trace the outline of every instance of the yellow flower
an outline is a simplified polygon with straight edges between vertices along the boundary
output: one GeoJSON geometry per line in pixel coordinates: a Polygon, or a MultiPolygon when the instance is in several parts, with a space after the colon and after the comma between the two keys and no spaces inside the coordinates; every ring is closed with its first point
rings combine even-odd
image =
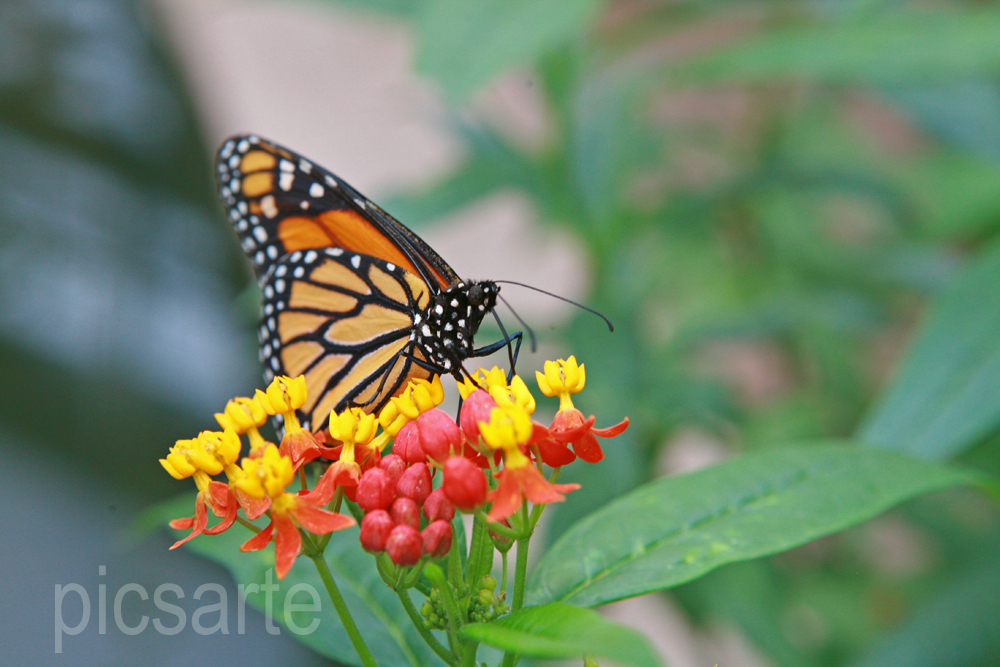
{"type": "Polygon", "coordinates": [[[495,366],[489,370],[482,368],[477,369],[472,375],[465,376],[457,385],[461,396],[463,400],[467,399],[470,394],[477,389],[483,389],[488,391],[495,386],[507,388],[506,373],[497,366],[495,366]]]}
{"type": "Polygon", "coordinates": [[[236,397],[228,402],[223,413],[216,413],[215,418],[223,429],[230,428],[240,435],[246,433],[252,429],[258,428],[266,422],[268,415],[264,408],[256,397],[252,398],[244,397],[236,397]]]}
{"type": "Polygon", "coordinates": [[[295,411],[304,405],[307,397],[307,390],[305,378],[301,375],[293,379],[286,376],[278,376],[271,383],[265,392],[257,390],[255,397],[268,415],[282,414],[284,418],[284,425],[286,432],[290,430],[297,430],[301,427],[298,421],[295,411]]]}
{"type": "Polygon", "coordinates": [[[411,381],[401,395],[392,398],[379,414],[379,421],[389,437],[394,437],[406,422],[414,420],[421,414],[440,405],[444,397],[444,391],[439,376],[435,375],[432,381],[424,379],[416,379],[411,381]]]}
{"type": "Polygon", "coordinates": [[[499,407],[519,407],[529,415],[533,414],[535,409],[535,399],[520,376],[515,375],[509,386],[505,383],[501,384],[492,384],[488,387],[488,391],[499,407]]]}
{"type": "Polygon", "coordinates": [[[363,409],[355,407],[346,409],[338,415],[335,411],[330,414],[329,427],[331,437],[342,442],[346,445],[367,444],[374,436],[378,427],[375,416],[367,413],[363,409]]]}
{"type": "Polygon", "coordinates": [[[578,365],[574,356],[570,356],[567,360],[546,361],[544,365],[544,374],[536,370],[536,379],[541,392],[547,396],[560,396],[560,410],[569,410],[574,409],[570,394],[577,393],[583,389],[585,384],[585,369],[583,364],[578,365]]]}
{"type": "Polygon", "coordinates": [[[193,475],[197,470],[212,475],[217,475],[238,459],[241,446],[240,439],[232,429],[227,429],[223,432],[203,431],[195,440],[178,440],[166,458],[160,460],[161,464],[174,478],[181,479],[193,475]]]}
{"type": "Polygon", "coordinates": [[[501,408],[497,407],[491,410],[489,423],[482,422],[478,424],[481,437],[491,448],[508,450],[517,449],[518,445],[526,443],[531,437],[533,429],[530,417],[524,410],[516,407],[501,408]]]}
{"type": "Polygon", "coordinates": [[[281,455],[276,445],[269,444],[264,451],[263,455],[257,458],[243,458],[242,465],[244,475],[234,483],[236,487],[254,498],[261,498],[266,495],[273,499],[279,497],[294,478],[294,471],[292,462],[289,457],[281,455]]]}
{"type": "Polygon", "coordinates": [[[171,447],[170,452],[165,458],[159,460],[161,464],[168,473],[176,479],[183,479],[188,477],[195,473],[197,469],[190,461],[188,457],[188,453],[197,443],[197,439],[187,439],[185,440],[177,440],[174,446],[171,447]]]}

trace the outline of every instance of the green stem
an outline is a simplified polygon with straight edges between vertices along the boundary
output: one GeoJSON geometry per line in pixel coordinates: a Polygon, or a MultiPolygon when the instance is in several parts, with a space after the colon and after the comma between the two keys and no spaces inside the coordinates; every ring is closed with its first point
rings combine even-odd
{"type": "Polygon", "coordinates": [[[464,653],[461,664],[461,667],[475,667],[476,663],[476,656],[479,642],[469,642],[464,645],[464,653]]]}
{"type": "Polygon", "coordinates": [[[477,516],[473,524],[472,535],[469,552],[469,559],[467,564],[466,579],[466,585],[470,588],[474,588],[479,578],[478,573],[482,567],[480,561],[482,557],[483,547],[483,541],[489,541],[489,537],[484,522],[480,520],[477,516]]]}
{"type": "Polygon", "coordinates": [[[378,667],[373,657],[365,643],[354,621],[323,557],[321,552],[311,558],[315,565],[323,583],[354,648],[365,667],[378,667]]]}
{"type": "Polygon", "coordinates": [[[513,596],[511,604],[511,612],[517,611],[522,607],[525,591],[529,538],[525,538],[517,541],[517,552],[515,570],[513,596]]]}
{"type": "Polygon", "coordinates": [[[526,536],[526,531],[519,531],[508,527],[499,522],[489,522],[486,513],[481,510],[476,512],[476,519],[484,524],[489,523],[488,531],[491,531],[501,536],[513,539],[519,539],[526,536]]]}
{"type": "Polygon", "coordinates": [[[260,532],[261,528],[259,528],[242,517],[236,516],[236,521],[256,534],[260,532]]]}
{"type": "Polygon", "coordinates": [[[432,585],[440,591],[448,614],[448,627],[449,643],[455,653],[461,653],[462,644],[457,631],[466,622],[465,615],[461,613],[452,588],[439,568],[435,566],[425,568],[425,573],[432,585]]]}
{"type": "Polygon", "coordinates": [[[454,666],[458,664],[457,656],[446,648],[437,640],[426,626],[423,618],[419,613],[412,601],[407,591],[396,591],[401,602],[412,623],[428,645],[446,664],[454,666]]]}
{"type": "MultiPolygon", "coordinates": [[[[517,541],[517,556],[515,570],[514,589],[511,604],[511,612],[517,612],[522,606],[524,597],[527,562],[529,538],[525,538],[517,541]]],[[[510,652],[506,652],[503,659],[502,667],[513,667],[517,661],[515,653],[510,652]]]]}
{"type": "Polygon", "coordinates": [[[501,554],[502,566],[502,578],[499,590],[505,592],[507,587],[508,567],[508,552],[504,552],[501,554]]]}

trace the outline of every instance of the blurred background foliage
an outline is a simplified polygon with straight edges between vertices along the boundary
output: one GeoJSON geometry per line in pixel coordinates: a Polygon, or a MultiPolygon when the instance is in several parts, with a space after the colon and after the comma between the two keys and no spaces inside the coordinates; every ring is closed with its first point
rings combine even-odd
{"type": "MultiPolygon", "coordinates": [[[[983,2],[530,0],[337,2],[409,24],[416,39],[416,70],[433,80],[455,113],[448,119],[466,146],[462,166],[434,186],[382,203],[416,229],[498,190],[514,189],[528,195],[543,222],[572,232],[586,249],[588,302],[616,322],[611,336],[580,311],[558,330],[559,345],[591,369],[580,408],[610,422],[627,413],[633,422],[599,466],[565,472],[587,490],[551,512],[547,538],[636,483],[742,452],[832,436],[999,472],[1000,362],[1000,7],[983,2]],[[515,124],[469,103],[500,76],[513,76],[541,102],[544,132],[526,141],[515,124]]],[[[219,572],[185,554],[162,558],[167,538],[122,546],[121,531],[144,507],[178,490],[154,463],[172,441],[211,426],[211,413],[257,384],[255,328],[244,260],[218,206],[194,103],[145,4],[114,0],[61,3],[11,0],[0,6],[0,354],[6,373],[0,393],[0,445],[7,461],[1,474],[25,514],[6,516],[5,564],[14,583],[0,618],[24,631],[7,648],[25,664],[48,664],[52,584],[76,581],[96,591],[98,561],[122,582],[175,580],[180,557],[193,581],[219,580],[219,572]]],[[[993,665],[1000,661],[1000,526],[995,508],[973,494],[954,492],[912,502],[871,523],[774,558],[727,567],[670,593],[702,638],[736,630],[759,664],[798,666],[993,665]]],[[[95,637],[85,640],[85,653],[106,661],[133,654],[139,642],[167,665],[214,650],[251,664],[324,662],[292,642],[259,631],[256,637],[95,637]]]]}

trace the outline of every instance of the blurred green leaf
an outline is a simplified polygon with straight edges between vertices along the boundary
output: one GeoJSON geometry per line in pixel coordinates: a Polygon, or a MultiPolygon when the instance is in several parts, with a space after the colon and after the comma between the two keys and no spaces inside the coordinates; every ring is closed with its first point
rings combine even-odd
{"type": "Polygon", "coordinates": [[[524,608],[492,623],[477,623],[464,626],[461,631],[462,636],[520,655],[551,659],[591,655],[613,661],[617,664],[639,667],[653,667],[661,664],[654,651],[644,636],[637,632],[606,620],[595,612],[559,603],[551,603],[541,606],[524,608]]]}
{"type": "Polygon", "coordinates": [[[942,590],[863,658],[853,663],[852,667],[967,667],[992,663],[1000,653],[1000,634],[997,630],[997,620],[1000,615],[1000,567],[993,563],[961,573],[942,590]]]}
{"type": "Polygon", "coordinates": [[[547,51],[576,36],[583,34],[603,4],[603,0],[580,0],[568,3],[561,0],[485,0],[474,2],[463,0],[427,0],[421,7],[418,23],[418,68],[438,81],[447,97],[455,101],[462,101],[491,79],[514,65],[528,64],[547,51]]]}
{"type": "Polygon", "coordinates": [[[924,458],[944,459],[955,455],[996,429],[1000,419],[1000,279],[1000,243],[994,243],[982,251],[935,303],[925,326],[908,353],[893,383],[857,432],[860,439],[877,447],[902,450],[924,458]]]}
{"type": "Polygon", "coordinates": [[[853,446],[816,444],[747,456],[687,475],[662,479],[645,485],[580,521],[562,536],[539,563],[530,578],[528,600],[534,604],[558,600],[586,608],[666,588],[691,580],[723,564],[775,554],[862,522],[904,500],[957,485],[978,483],[982,479],[966,471],[938,466],[895,453],[853,446]]]}
{"type": "Polygon", "coordinates": [[[773,83],[777,81],[821,79],[830,82],[866,82],[891,84],[948,80],[956,76],[1000,73],[1000,10],[989,7],[958,11],[893,11],[877,16],[866,15],[859,21],[831,22],[820,25],[783,25],[753,36],[735,46],[723,47],[710,55],[670,68],[677,83],[773,83]]]}
{"type": "Polygon", "coordinates": [[[990,77],[951,80],[932,86],[885,86],[883,92],[904,108],[925,127],[942,139],[950,142],[953,146],[996,161],[1000,160],[1000,91],[990,77]]]}
{"type": "MultiPolygon", "coordinates": [[[[274,552],[271,546],[258,552],[240,553],[239,546],[251,535],[238,525],[218,536],[201,536],[185,544],[187,548],[225,567],[238,585],[274,585],[273,593],[266,595],[266,588],[247,594],[247,602],[288,628],[293,636],[320,653],[345,665],[362,665],[329,599],[313,564],[302,556],[280,583],[274,573],[274,552]],[[311,604],[311,592],[320,605],[319,611],[286,615],[286,604],[311,604]],[[320,624],[309,632],[303,632],[316,619],[320,624]],[[290,625],[289,618],[300,631],[290,625]]],[[[357,528],[353,528],[335,533],[325,552],[326,559],[353,618],[378,664],[384,667],[420,667],[443,663],[427,646],[411,623],[396,595],[380,578],[372,556],[359,547],[357,528]]],[[[163,524],[170,519],[191,515],[194,507],[193,496],[189,495],[152,508],[143,520],[143,525],[153,521],[163,524]]],[[[179,537],[188,531],[171,531],[179,537]]]]}

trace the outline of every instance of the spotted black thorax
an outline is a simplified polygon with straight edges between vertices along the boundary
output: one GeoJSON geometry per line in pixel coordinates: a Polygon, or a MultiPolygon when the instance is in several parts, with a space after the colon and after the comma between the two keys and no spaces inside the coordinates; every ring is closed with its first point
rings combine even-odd
{"type": "Polygon", "coordinates": [[[420,347],[430,353],[430,362],[451,373],[461,372],[459,368],[462,360],[471,356],[474,349],[473,339],[484,318],[495,306],[499,288],[493,281],[466,281],[457,283],[434,296],[424,315],[426,321],[418,323],[415,327],[416,340],[420,347]]]}

